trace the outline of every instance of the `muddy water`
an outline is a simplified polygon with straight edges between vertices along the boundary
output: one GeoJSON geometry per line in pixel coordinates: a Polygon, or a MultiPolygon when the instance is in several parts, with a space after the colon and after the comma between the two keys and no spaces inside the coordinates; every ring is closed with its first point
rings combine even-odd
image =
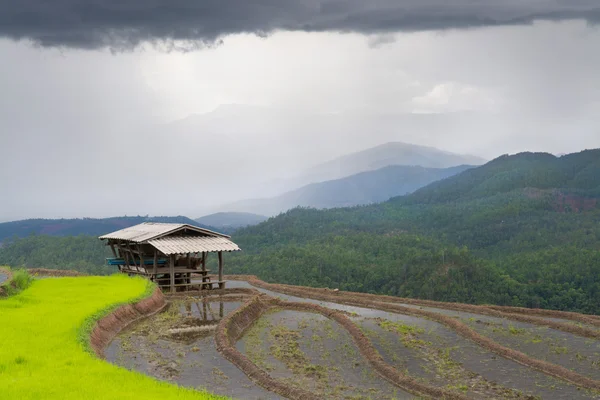
{"type": "Polygon", "coordinates": [[[138,371],[162,380],[166,380],[183,386],[207,390],[213,393],[234,398],[255,400],[264,399],[281,399],[281,397],[264,389],[250,381],[244,373],[224,358],[216,349],[213,329],[202,333],[183,335],[166,335],[169,329],[180,326],[205,326],[214,328],[221,318],[240,306],[241,302],[198,301],[177,301],[172,304],[170,310],[148,319],[130,329],[120,333],[105,351],[107,361],[129,369],[138,371]]]}
{"type": "Polygon", "coordinates": [[[374,372],[367,361],[363,359],[349,334],[339,324],[315,313],[285,310],[268,313],[261,317],[238,343],[238,348],[273,376],[294,386],[306,389],[321,396],[325,399],[411,399],[415,397],[389,383],[374,372]]]}
{"type": "MultiPolygon", "coordinates": [[[[460,336],[453,331],[438,323],[425,319],[398,314],[322,301],[300,298],[274,292],[256,287],[261,292],[290,301],[308,302],[356,314],[356,321],[366,318],[381,318],[396,323],[411,325],[418,327],[431,336],[429,340],[441,347],[449,349],[449,355],[452,360],[461,364],[463,368],[479,375],[487,381],[496,383],[502,386],[546,399],[568,400],[573,399],[591,399],[600,398],[589,392],[555,378],[549,376],[497,355],[460,336]]],[[[254,287],[246,282],[228,282],[229,287],[254,287]]],[[[417,372],[416,377],[422,377],[426,382],[429,378],[426,374],[420,375],[417,372]]],[[[413,371],[420,369],[414,366],[413,371]]]]}
{"type": "Polygon", "coordinates": [[[600,341],[586,338],[554,329],[533,324],[510,320],[467,312],[404,304],[400,305],[435,312],[458,319],[479,333],[489,337],[501,345],[520,351],[530,356],[559,365],[594,379],[600,379],[600,341]]]}
{"type": "MultiPolygon", "coordinates": [[[[467,319],[474,318],[494,318],[482,314],[444,309],[440,308],[401,303],[389,303],[400,305],[406,307],[419,309],[439,313],[439,314],[467,319]]],[[[541,317],[547,320],[557,322],[581,326],[588,328],[593,330],[600,331],[600,328],[595,326],[561,318],[541,317]]],[[[514,321],[518,323],[520,321],[514,321]]]]}
{"type": "Polygon", "coordinates": [[[470,320],[462,320],[473,329],[482,334],[505,346],[522,352],[532,357],[544,360],[564,367],[594,379],[600,379],[600,340],[588,339],[546,327],[542,327],[530,324],[504,320],[496,318],[470,320]]]}

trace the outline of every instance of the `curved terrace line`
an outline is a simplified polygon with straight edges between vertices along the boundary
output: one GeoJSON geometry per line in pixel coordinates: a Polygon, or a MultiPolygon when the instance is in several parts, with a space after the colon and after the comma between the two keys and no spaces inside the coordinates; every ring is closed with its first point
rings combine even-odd
{"type": "Polygon", "coordinates": [[[535,369],[550,376],[561,379],[581,387],[594,390],[600,390],[600,382],[582,375],[560,366],[531,357],[521,352],[502,346],[491,339],[480,334],[453,318],[429,311],[373,300],[373,295],[364,296],[360,293],[353,293],[351,298],[348,292],[334,292],[318,289],[295,286],[266,283],[255,277],[244,276],[244,280],[255,286],[284,294],[348,305],[385,311],[407,315],[426,318],[442,324],[451,329],[465,338],[470,340],[492,352],[530,368],[535,369]]]}
{"type": "Polygon", "coordinates": [[[251,326],[255,322],[266,312],[274,308],[286,310],[303,311],[320,314],[340,324],[349,334],[363,357],[380,376],[397,387],[411,393],[425,396],[436,399],[459,400],[468,400],[466,396],[424,384],[404,374],[385,362],[369,340],[362,332],[359,327],[340,311],[309,303],[289,302],[269,296],[265,294],[261,294],[251,299],[233,313],[222,320],[218,327],[216,336],[217,348],[228,360],[237,366],[250,378],[258,384],[269,390],[293,400],[314,399],[320,399],[320,396],[303,389],[291,387],[287,384],[273,378],[242,353],[236,349],[235,344],[251,326]]]}

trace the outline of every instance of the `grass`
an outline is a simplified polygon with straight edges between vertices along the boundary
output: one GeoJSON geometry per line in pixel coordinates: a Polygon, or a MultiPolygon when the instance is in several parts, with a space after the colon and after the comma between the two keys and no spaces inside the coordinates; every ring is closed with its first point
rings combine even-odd
{"type": "Polygon", "coordinates": [[[146,281],[139,278],[134,279],[123,276],[87,277],[35,280],[27,290],[6,299],[0,299],[0,394],[7,399],[133,399],[225,399],[208,393],[175,386],[166,382],[160,382],[145,375],[118,367],[98,359],[89,352],[87,335],[93,326],[93,319],[108,313],[119,304],[134,302],[147,295],[151,289],[146,281]]]}
{"type": "Polygon", "coordinates": [[[12,274],[11,279],[4,282],[0,285],[2,288],[0,294],[4,296],[13,296],[25,289],[30,285],[33,279],[29,274],[26,269],[21,269],[13,270],[8,267],[0,267],[0,273],[3,270],[12,274]]]}

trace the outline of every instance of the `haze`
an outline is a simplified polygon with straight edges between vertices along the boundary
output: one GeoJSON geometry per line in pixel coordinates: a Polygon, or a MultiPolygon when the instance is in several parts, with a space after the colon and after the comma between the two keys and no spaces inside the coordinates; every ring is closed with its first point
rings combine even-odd
{"type": "Polygon", "coordinates": [[[486,1],[470,2],[474,7],[447,7],[436,1],[374,2],[367,7],[352,1],[284,1],[274,7],[258,2],[221,2],[239,11],[234,15],[219,9],[220,2],[205,1],[205,13],[181,6],[171,13],[172,19],[142,12],[145,4],[132,1],[108,14],[97,1],[89,19],[72,12],[81,1],[62,1],[47,15],[43,3],[3,4],[0,30],[0,220],[40,217],[100,217],[116,215],[185,215],[196,217],[219,204],[279,193],[292,178],[313,165],[392,140],[430,146],[449,151],[491,159],[502,154],[529,151],[567,153],[600,146],[600,32],[596,23],[600,14],[594,2],[508,2],[503,6],[490,7],[486,1]]]}

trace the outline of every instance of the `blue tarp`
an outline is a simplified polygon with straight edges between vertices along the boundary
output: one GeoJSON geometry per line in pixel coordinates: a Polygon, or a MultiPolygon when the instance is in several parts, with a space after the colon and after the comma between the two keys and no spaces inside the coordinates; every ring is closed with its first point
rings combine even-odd
{"type": "MultiPolygon", "coordinates": [[[[121,258],[106,258],[106,261],[107,265],[117,265],[115,266],[123,265],[127,265],[125,259],[121,258]]],[[[144,261],[144,265],[150,265],[150,266],[154,265],[154,260],[152,259],[145,259],[144,261]]],[[[157,264],[160,265],[164,265],[167,263],[167,259],[162,258],[157,260],[157,264]]],[[[140,265],[139,260],[135,260],[133,265],[140,265]]]]}

